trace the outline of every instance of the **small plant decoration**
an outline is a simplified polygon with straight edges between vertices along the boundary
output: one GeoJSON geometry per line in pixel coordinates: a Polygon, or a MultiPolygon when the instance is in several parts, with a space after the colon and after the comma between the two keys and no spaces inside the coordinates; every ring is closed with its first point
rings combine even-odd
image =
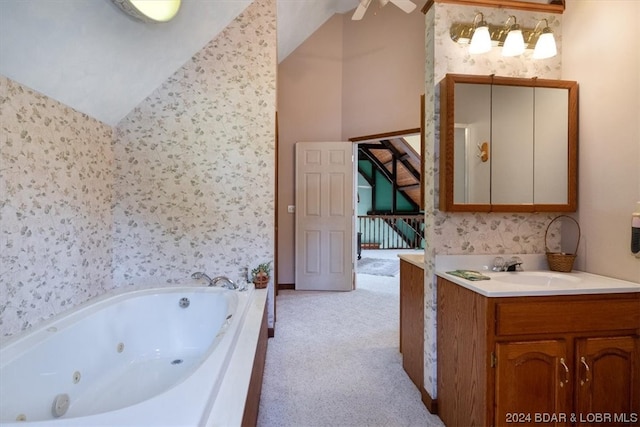
{"type": "Polygon", "coordinates": [[[263,263],[259,264],[256,268],[252,269],[251,273],[252,281],[257,289],[261,289],[266,287],[270,279],[270,271],[271,269],[270,262],[266,262],[268,263],[263,263]]]}

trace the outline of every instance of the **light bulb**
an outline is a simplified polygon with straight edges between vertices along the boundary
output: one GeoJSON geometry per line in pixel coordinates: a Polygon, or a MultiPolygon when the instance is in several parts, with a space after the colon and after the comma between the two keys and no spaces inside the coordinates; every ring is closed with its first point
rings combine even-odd
{"type": "Polygon", "coordinates": [[[491,50],[492,44],[489,32],[488,25],[480,26],[475,28],[470,44],[469,49],[469,53],[474,54],[479,54],[487,52],[491,50]]]}
{"type": "Polygon", "coordinates": [[[546,28],[539,37],[537,42],[535,46],[534,52],[532,57],[535,59],[543,59],[550,58],[556,56],[557,52],[556,43],[553,34],[550,30],[546,33],[546,28]]]}
{"type": "Polygon", "coordinates": [[[525,45],[523,35],[518,25],[514,25],[508,34],[503,46],[502,55],[508,57],[521,55],[525,50],[525,45]]]}

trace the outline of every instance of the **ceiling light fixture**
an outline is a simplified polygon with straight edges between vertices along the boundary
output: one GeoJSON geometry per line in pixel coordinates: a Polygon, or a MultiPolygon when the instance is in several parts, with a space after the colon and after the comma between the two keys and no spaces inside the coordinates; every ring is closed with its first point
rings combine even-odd
{"type": "Polygon", "coordinates": [[[174,18],[180,8],[181,0],[112,0],[119,8],[128,14],[141,21],[154,23],[159,22],[167,22],[174,18]]]}
{"type": "Polygon", "coordinates": [[[492,47],[502,47],[502,56],[516,56],[521,54],[527,49],[534,49],[532,57],[536,59],[545,59],[557,55],[556,41],[547,19],[541,19],[534,28],[523,28],[518,25],[514,16],[509,16],[504,25],[497,26],[485,23],[483,13],[477,13],[472,23],[453,23],[450,28],[450,36],[453,41],[459,44],[468,46],[470,54],[478,54],[490,51],[492,47]],[[487,35],[489,40],[487,43],[487,35]]]}

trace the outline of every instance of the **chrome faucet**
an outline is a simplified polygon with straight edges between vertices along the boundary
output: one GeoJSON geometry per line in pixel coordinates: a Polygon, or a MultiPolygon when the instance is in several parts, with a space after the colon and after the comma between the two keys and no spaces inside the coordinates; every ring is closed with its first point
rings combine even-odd
{"type": "Polygon", "coordinates": [[[232,290],[235,290],[239,288],[237,284],[226,276],[218,276],[213,279],[212,280],[213,286],[218,285],[219,282],[224,282],[219,286],[224,287],[225,287],[232,290]]]}
{"type": "Polygon", "coordinates": [[[190,276],[194,279],[204,279],[208,281],[208,286],[211,287],[218,286],[226,288],[232,290],[236,290],[243,291],[247,290],[247,286],[240,287],[232,280],[225,276],[217,276],[212,279],[206,274],[202,272],[195,272],[190,276]]]}
{"type": "Polygon", "coordinates": [[[512,258],[505,262],[502,257],[499,256],[494,259],[494,265],[492,269],[493,271],[504,272],[510,272],[523,271],[522,266],[523,262],[521,258],[514,256],[512,258]]]}
{"type": "Polygon", "coordinates": [[[202,272],[196,272],[191,275],[191,277],[194,279],[204,279],[208,281],[208,286],[215,286],[214,280],[212,279],[206,274],[202,272]]]}

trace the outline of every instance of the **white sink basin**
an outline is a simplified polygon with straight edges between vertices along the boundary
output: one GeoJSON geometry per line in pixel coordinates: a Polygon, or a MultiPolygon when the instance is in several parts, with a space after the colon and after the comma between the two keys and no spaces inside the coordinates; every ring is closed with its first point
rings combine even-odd
{"type": "Polygon", "coordinates": [[[525,272],[508,272],[494,273],[490,274],[491,279],[501,282],[511,284],[529,286],[563,287],[570,286],[574,286],[578,284],[583,280],[579,277],[573,276],[567,273],[561,273],[548,271],[539,271],[525,272]]]}

